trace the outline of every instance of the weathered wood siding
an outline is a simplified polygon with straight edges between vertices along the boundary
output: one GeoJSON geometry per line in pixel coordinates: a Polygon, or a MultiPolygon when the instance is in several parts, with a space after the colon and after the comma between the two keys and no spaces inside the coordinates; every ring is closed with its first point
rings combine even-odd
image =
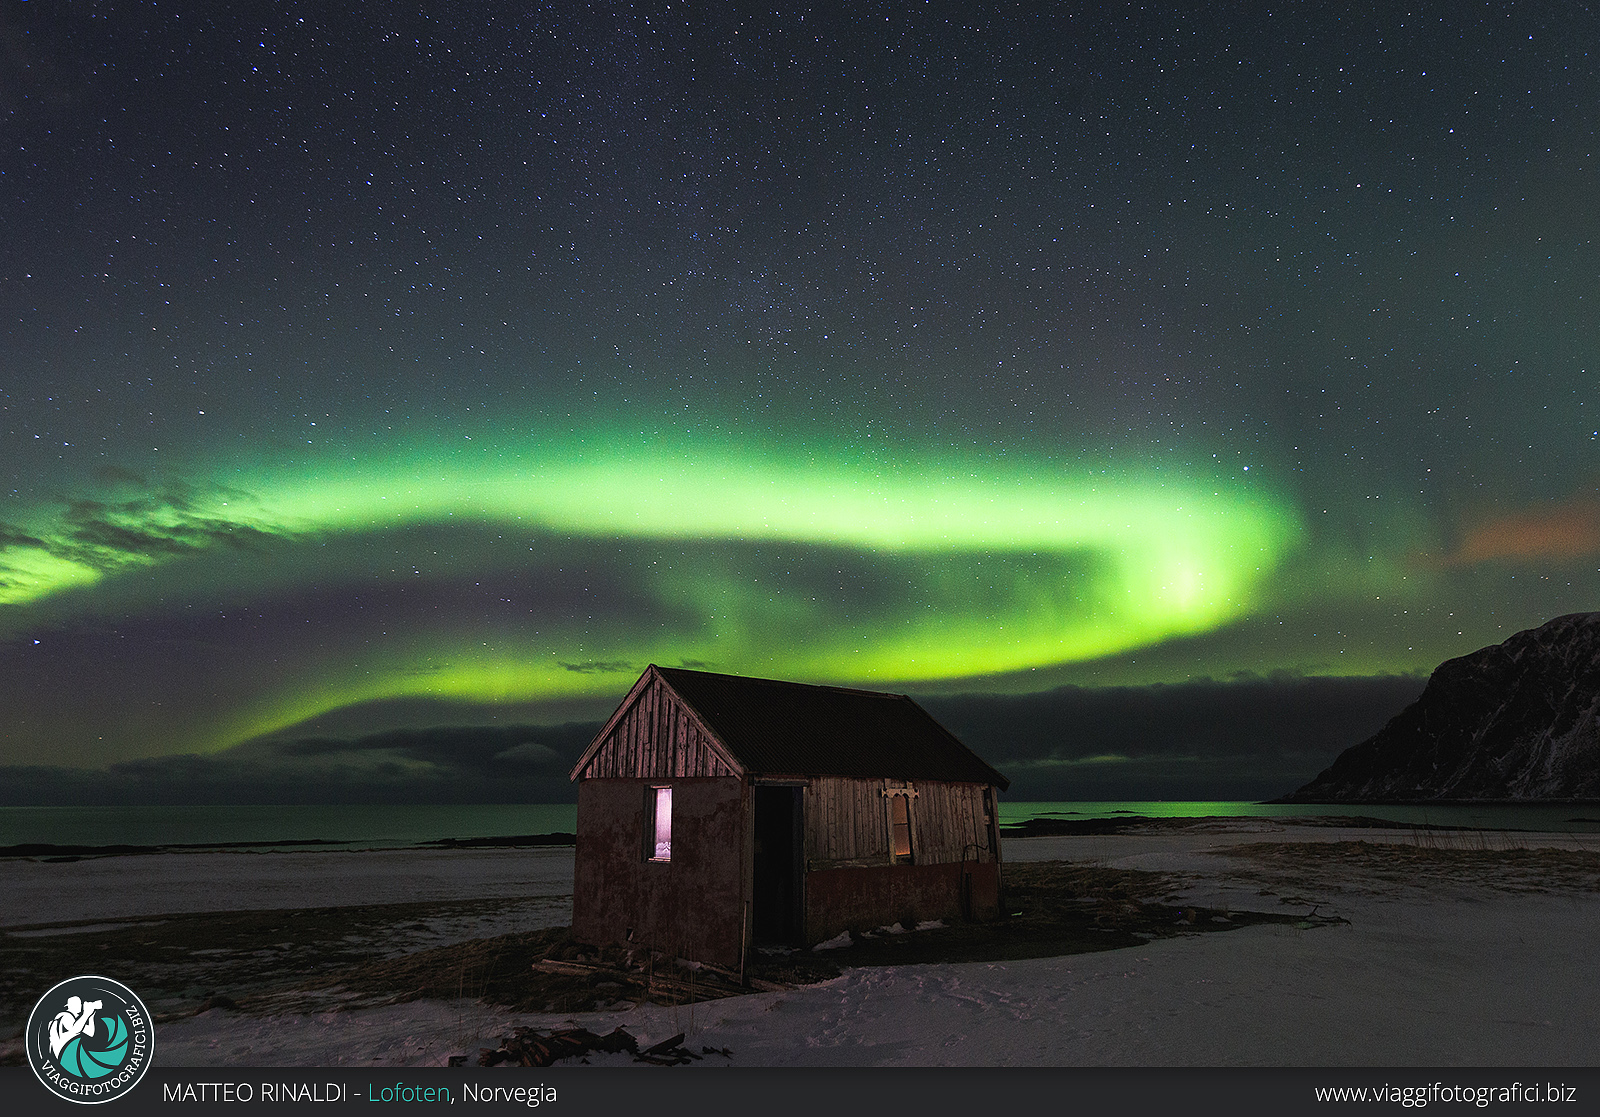
{"type": "Polygon", "coordinates": [[[912,802],[913,859],[919,864],[944,863],[972,860],[982,862],[993,859],[983,818],[981,785],[915,781],[918,798],[912,802]]]}
{"type": "Polygon", "coordinates": [[[731,776],[735,774],[696,722],[658,678],[643,691],[630,709],[620,718],[578,778],[666,779],[731,776]]]}
{"type": "Polygon", "coordinates": [[[672,780],[672,859],[660,863],[646,858],[646,823],[651,779],[585,780],[579,785],[579,830],[574,861],[573,934],[581,942],[600,944],[626,941],[631,931],[632,942],[682,957],[734,967],[739,966],[745,942],[748,788],[737,778],[672,780]]]}
{"type": "Polygon", "coordinates": [[[805,853],[808,869],[881,865],[890,864],[888,803],[884,792],[891,788],[909,788],[917,793],[910,803],[913,861],[917,864],[996,861],[998,851],[991,849],[983,812],[983,786],[975,784],[826,777],[812,777],[805,789],[805,853]]]}
{"type": "Polygon", "coordinates": [[[868,930],[898,921],[908,927],[923,920],[969,918],[983,920],[999,915],[999,863],[966,862],[912,865],[902,864],[826,869],[806,874],[806,938],[813,943],[826,941],[845,929],[868,930]]]}
{"type": "Polygon", "coordinates": [[[808,868],[857,864],[872,865],[890,863],[886,800],[882,793],[887,781],[830,777],[814,777],[808,781],[804,795],[805,858],[808,868]]]}

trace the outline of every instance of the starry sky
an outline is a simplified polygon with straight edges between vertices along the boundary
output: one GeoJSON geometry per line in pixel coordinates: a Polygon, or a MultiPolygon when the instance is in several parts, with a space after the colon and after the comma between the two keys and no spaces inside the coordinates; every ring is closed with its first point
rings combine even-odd
{"type": "Polygon", "coordinates": [[[1406,702],[1436,664],[1563,613],[1595,609],[1600,581],[1600,205],[1600,16],[1570,4],[1290,5],[1242,12],[1214,6],[865,4],[777,9],[738,5],[160,3],[0,0],[0,765],[32,774],[185,763],[381,733],[393,772],[436,765],[456,726],[497,726],[494,746],[558,771],[566,744],[507,743],[506,727],[576,725],[604,716],[649,662],[893,690],[989,710],[988,759],[1030,770],[1139,759],[1063,718],[1039,729],[1038,696],[1122,696],[1345,690],[1351,738],[1279,770],[1244,748],[1192,742],[1193,704],[1139,737],[1158,756],[1222,750],[1240,771],[1314,771],[1406,702]],[[1026,749],[992,730],[1026,705],[1035,728],[1026,749]],[[421,733],[434,744],[396,753],[393,733],[421,733]]]}

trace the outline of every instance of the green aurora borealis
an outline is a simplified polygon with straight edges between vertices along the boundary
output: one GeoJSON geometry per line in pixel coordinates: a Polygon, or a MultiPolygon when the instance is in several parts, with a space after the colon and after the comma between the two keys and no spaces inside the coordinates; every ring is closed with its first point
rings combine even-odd
{"type": "Polygon", "coordinates": [[[366,587],[423,598],[517,578],[515,596],[496,599],[518,623],[473,620],[430,603],[409,616],[380,615],[341,626],[362,651],[297,652],[304,665],[263,694],[237,696],[247,713],[224,732],[239,737],[275,730],[338,706],[402,695],[499,702],[609,695],[644,662],[695,662],[818,680],[898,685],[995,675],[1090,660],[1205,631],[1247,616],[1302,530],[1292,506],[1237,479],[1189,480],[1063,467],[1047,461],[997,463],[951,457],[848,462],[841,446],[792,456],[679,446],[636,455],[612,449],[621,439],[597,435],[444,470],[429,452],[395,456],[385,471],[322,466],[312,482],[264,471],[231,489],[190,487],[179,497],[102,502],[95,532],[85,533],[81,506],[21,523],[2,559],[11,572],[8,604],[48,615],[93,614],[182,581],[185,606],[224,615],[241,591],[292,593],[335,572],[354,598],[366,587]],[[549,600],[531,570],[565,582],[569,571],[616,584],[636,601],[625,613],[585,588],[565,609],[549,600]]]}
{"type": "Polygon", "coordinates": [[[0,764],[84,766],[219,750],[269,734],[597,718],[650,662],[939,695],[1328,675],[1409,674],[1597,600],[1600,520],[1593,385],[1600,358],[1595,31],[1557,35],[1540,12],[1388,14],[1365,26],[1303,11],[1230,25],[1207,9],[944,17],[874,8],[799,22],[730,14],[538,13],[492,6],[421,14],[234,13],[10,3],[0,74],[0,459],[0,764]]]}

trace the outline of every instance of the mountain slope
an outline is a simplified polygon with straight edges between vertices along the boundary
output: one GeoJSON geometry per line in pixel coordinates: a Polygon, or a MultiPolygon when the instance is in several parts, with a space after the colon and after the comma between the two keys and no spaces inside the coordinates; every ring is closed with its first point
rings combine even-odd
{"type": "Polygon", "coordinates": [[[1600,799],[1600,612],[1566,615],[1511,637],[1504,642],[1446,662],[1435,670],[1421,696],[1373,737],[1341,753],[1332,766],[1282,802],[1600,799]]]}

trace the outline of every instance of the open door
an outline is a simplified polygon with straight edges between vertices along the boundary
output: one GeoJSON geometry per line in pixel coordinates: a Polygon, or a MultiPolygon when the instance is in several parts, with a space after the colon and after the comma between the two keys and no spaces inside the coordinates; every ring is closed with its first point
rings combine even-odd
{"type": "Polygon", "coordinates": [[[756,942],[799,945],[803,938],[803,868],[802,787],[791,785],[758,785],[754,789],[754,826],[753,934],[756,942]]]}

